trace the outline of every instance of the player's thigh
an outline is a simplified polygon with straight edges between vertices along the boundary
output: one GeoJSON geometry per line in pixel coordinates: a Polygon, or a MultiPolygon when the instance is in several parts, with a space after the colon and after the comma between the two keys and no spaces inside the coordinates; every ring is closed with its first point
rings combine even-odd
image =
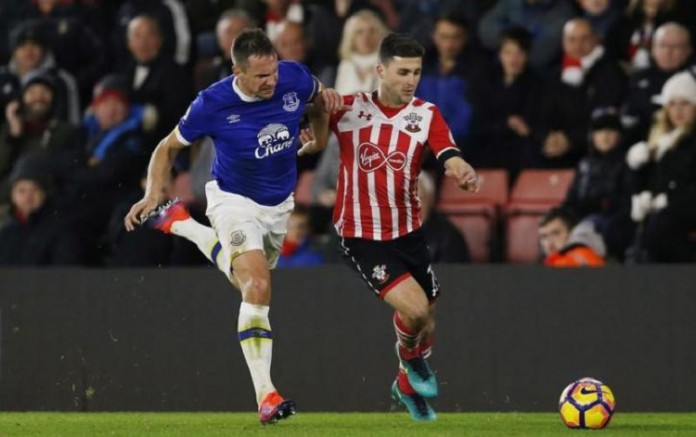
{"type": "Polygon", "coordinates": [[[398,250],[404,262],[412,276],[420,286],[427,298],[432,303],[437,299],[440,293],[440,286],[431,264],[429,250],[423,232],[419,229],[398,240],[399,244],[398,250]]]}
{"type": "Polygon", "coordinates": [[[226,258],[231,262],[240,255],[249,251],[256,250],[263,251],[264,247],[263,239],[264,235],[263,228],[259,225],[258,218],[261,214],[258,205],[246,197],[224,192],[219,189],[215,181],[211,181],[206,186],[206,192],[208,203],[206,213],[217,235],[226,258]]]}
{"type": "Polygon", "coordinates": [[[282,249],[283,242],[287,231],[287,225],[290,215],[294,208],[294,201],[292,196],[280,204],[273,207],[265,207],[262,216],[262,226],[264,230],[264,237],[263,241],[265,254],[270,270],[275,268],[282,249]]]}
{"type": "Polygon", "coordinates": [[[368,287],[377,297],[384,298],[395,286],[411,277],[407,267],[393,249],[394,243],[390,241],[374,241],[352,238],[341,238],[341,244],[344,260],[361,275],[361,277],[368,287]]]}

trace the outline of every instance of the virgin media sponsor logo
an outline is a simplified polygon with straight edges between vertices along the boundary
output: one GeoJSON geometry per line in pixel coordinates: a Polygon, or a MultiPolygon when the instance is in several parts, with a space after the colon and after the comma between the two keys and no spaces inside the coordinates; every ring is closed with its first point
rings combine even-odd
{"type": "Polygon", "coordinates": [[[395,151],[387,155],[377,146],[368,142],[364,142],[358,148],[358,160],[359,168],[365,172],[373,172],[386,165],[394,171],[400,171],[406,166],[406,157],[404,153],[399,151],[395,151]]]}

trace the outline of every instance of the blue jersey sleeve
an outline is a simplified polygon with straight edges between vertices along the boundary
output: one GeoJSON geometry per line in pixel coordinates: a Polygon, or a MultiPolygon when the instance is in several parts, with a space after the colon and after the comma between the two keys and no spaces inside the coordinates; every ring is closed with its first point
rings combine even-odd
{"type": "Polygon", "coordinates": [[[308,103],[312,101],[319,91],[320,85],[319,81],[310,71],[305,65],[297,62],[292,62],[292,64],[296,69],[295,73],[298,83],[297,83],[300,95],[299,97],[305,102],[308,103]]]}
{"type": "Polygon", "coordinates": [[[208,122],[205,115],[206,113],[203,93],[199,93],[195,100],[190,105],[186,112],[181,118],[177,126],[178,139],[185,144],[190,144],[203,137],[208,135],[208,122]]]}

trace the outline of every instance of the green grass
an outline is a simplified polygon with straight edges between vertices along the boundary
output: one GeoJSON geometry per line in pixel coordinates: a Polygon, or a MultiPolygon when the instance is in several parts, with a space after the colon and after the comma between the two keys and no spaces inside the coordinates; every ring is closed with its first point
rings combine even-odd
{"type": "MultiPolygon", "coordinates": [[[[0,437],[68,437],[120,436],[127,437],[150,436],[154,437],[275,436],[287,437],[302,436],[395,436],[399,437],[416,436],[532,436],[536,437],[561,436],[596,435],[597,431],[567,430],[554,413],[440,413],[438,422],[428,423],[415,423],[404,413],[301,413],[274,426],[263,427],[258,424],[256,415],[251,413],[0,413],[0,437]]],[[[600,432],[599,437],[620,436],[696,436],[696,414],[656,413],[624,413],[618,412],[608,428],[600,432]]]]}

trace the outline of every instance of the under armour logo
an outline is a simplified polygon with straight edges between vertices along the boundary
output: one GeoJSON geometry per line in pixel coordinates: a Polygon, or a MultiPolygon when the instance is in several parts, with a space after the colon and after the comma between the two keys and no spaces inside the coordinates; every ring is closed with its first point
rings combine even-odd
{"type": "Polygon", "coordinates": [[[388,155],[385,155],[379,147],[371,143],[361,143],[358,149],[359,161],[359,166],[362,171],[369,172],[375,171],[385,165],[386,165],[394,171],[400,171],[406,166],[406,157],[404,153],[399,151],[394,151],[388,155]]]}
{"type": "Polygon", "coordinates": [[[364,118],[368,121],[370,121],[372,117],[372,114],[366,112],[361,110],[358,115],[358,118],[364,118]]]}

